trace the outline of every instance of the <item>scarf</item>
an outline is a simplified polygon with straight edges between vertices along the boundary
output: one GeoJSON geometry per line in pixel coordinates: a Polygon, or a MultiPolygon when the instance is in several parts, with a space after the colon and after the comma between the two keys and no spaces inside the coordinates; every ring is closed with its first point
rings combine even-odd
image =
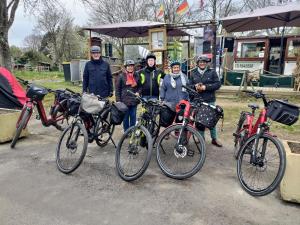
{"type": "MultiPolygon", "coordinates": [[[[175,90],[176,86],[176,80],[179,76],[181,79],[182,86],[183,84],[185,87],[187,82],[185,77],[183,73],[181,72],[177,74],[170,73],[171,81],[171,85],[175,90]]],[[[184,92],[186,91],[185,88],[182,88],[183,93],[184,92]]]]}
{"type": "Polygon", "coordinates": [[[131,87],[135,87],[137,85],[137,81],[136,83],[134,76],[134,72],[131,73],[127,72],[126,73],[126,79],[127,77],[126,81],[126,85],[130,85],[131,87]]]}
{"type": "Polygon", "coordinates": [[[202,75],[206,72],[207,68],[207,67],[204,69],[203,70],[198,67],[197,69],[200,74],[201,75],[202,75]]]}

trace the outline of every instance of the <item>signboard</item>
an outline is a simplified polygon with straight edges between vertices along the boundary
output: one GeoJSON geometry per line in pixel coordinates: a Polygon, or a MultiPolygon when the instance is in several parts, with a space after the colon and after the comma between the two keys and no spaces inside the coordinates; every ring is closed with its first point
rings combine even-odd
{"type": "Polygon", "coordinates": [[[264,62],[258,61],[237,61],[235,62],[234,62],[233,66],[233,70],[239,70],[243,71],[247,70],[252,71],[259,70],[263,70],[264,66],[264,62]]]}
{"type": "Polygon", "coordinates": [[[296,67],[296,62],[294,61],[287,61],[289,62],[285,62],[284,71],[284,75],[292,75],[294,70],[296,67]]]}
{"type": "Polygon", "coordinates": [[[150,51],[163,51],[167,49],[167,41],[166,28],[155,28],[153,29],[149,29],[149,47],[150,51]]]}

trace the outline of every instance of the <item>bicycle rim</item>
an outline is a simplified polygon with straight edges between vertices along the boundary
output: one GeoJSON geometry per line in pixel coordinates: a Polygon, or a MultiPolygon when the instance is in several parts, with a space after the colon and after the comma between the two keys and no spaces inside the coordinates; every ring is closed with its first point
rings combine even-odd
{"type": "Polygon", "coordinates": [[[157,161],[159,166],[164,173],[168,176],[172,178],[179,179],[185,179],[190,177],[197,173],[202,167],[204,163],[206,155],[205,143],[203,138],[192,126],[187,126],[185,132],[184,130],[180,137],[180,131],[183,125],[173,125],[168,128],[162,132],[162,133],[158,138],[156,149],[157,161]]]}
{"type": "Polygon", "coordinates": [[[116,165],[117,171],[119,175],[123,180],[128,181],[132,181],[138,179],[146,170],[150,162],[151,158],[152,144],[152,140],[151,136],[149,132],[145,127],[141,126],[136,126],[130,128],[125,132],[117,146],[116,155],[116,165]]]}
{"type": "Polygon", "coordinates": [[[75,124],[72,124],[65,129],[61,136],[58,144],[57,149],[56,161],[58,169],[62,172],[67,174],[72,172],[76,170],[79,166],[83,160],[85,156],[87,150],[88,140],[87,132],[83,125],[77,121],[75,124]]]}
{"type": "Polygon", "coordinates": [[[277,139],[267,134],[263,134],[258,140],[257,157],[257,161],[254,163],[250,163],[251,153],[254,147],[255,136],[250,138],[245,144],[241,150],[238,159],[238,163],[237,168],[238,178],[243,188],[250,194],[256,196],[262,196],[270,193],[276,189],[283,177],[285,169],[285,153],[281,142],[277,139]]]}

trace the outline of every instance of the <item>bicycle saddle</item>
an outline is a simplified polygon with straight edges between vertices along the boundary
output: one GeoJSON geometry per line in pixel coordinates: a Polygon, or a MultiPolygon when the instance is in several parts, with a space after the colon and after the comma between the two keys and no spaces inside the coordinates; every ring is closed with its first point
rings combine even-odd
{"type": "Polygon", "coordinates": [[[251,104],[247,104],[249,105],[247,106],[254,110],[257,109],[259,109],[259,105],[254,103],[249,103],[251,104]]]}

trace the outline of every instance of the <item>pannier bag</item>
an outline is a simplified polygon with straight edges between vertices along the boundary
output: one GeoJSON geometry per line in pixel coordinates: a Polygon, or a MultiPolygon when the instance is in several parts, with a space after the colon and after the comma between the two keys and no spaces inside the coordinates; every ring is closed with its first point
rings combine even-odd
{"type": "Polygon", "coordinates": [[[71,97],[70,94],[64,92],[66,91],[62,90],[58,90],[55,97],[56,99],[56,101],[58,101],[62,107],[59,107],[59,111],[58,109],[59,112],[63,112],[66,107],[67,109],[67,103],[69,98],[71,97]]]}
{"type": "Polygon", "coordinates": [[[79,110],[80,105],[81,101],[81,100],[80,96],[72,96],[74,97],[70,97],[67,101],[68,115],[72,116],[76,116],[79,110]]]}
{"type": "Polygon", "coordinates": [[[268,103],[267,112],[267,117],[277,122],[287,125],[291,125],[297,122],[299,115],[299,107],[295,105],[289,103],[285,101],[277,100],[273,100],[268,103]]]}
{"type": "Polygon", "coordinates": [[[105,101],[102,101],[98,99],[98,97],[92,94],[83,93],[81,100],[81,108],[86,112],[92,114],[96,114],[100,112],[104,107],[105,105],[105,101]]]}
{"type": "Polygon", "coordinates": [[[207,128],[211,129],[216,126],[217,122],[218,124],[219,119],[224,117],[224,114],[223,109],[219,106],[218,105],[214,106],[215,105],[210,105],[207,103],[202,103],[200,107],[196,110],[196,114],[195,119],[197,124],[198,123],[204,127],[207,128]]]}
{"type": "Polygon", "coordinates": [[[128,107],[122,102],[116,102],[112,104],[111,111],[111,123],[115,125],[120,125],[123,121],[124,117],[128,110],[128,107]]]}
{"type": "Polygon", "coordinates": [[[173,122],[175,118],[176,114],[176,112],[175,108],[172,104],[168,103],[164,103],[164,104],[160,110],[160,121],[159,119],[160,126],[165,127],[166,127],[170,126],[173,122]]]}

